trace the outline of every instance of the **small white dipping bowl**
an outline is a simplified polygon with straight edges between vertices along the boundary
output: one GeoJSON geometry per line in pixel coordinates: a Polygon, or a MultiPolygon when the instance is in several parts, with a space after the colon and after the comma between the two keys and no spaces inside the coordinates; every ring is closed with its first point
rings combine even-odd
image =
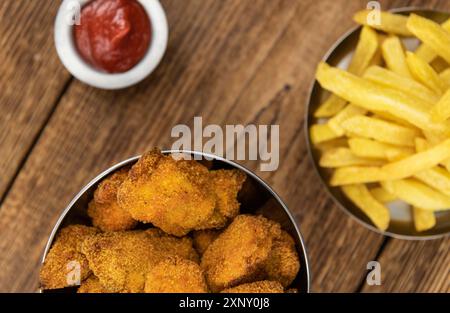
{"type": "Polygon", "coordinates": [[[160,62],[166,50],[168,39],[168,25],[166,16],[163,8],[158,0],[138,0],[145,10],[149,17],[152,29],[152,38],[150,44],[149,49],[143,59],[131,69],[122,73],[108,73],[98,70],[86,63],[77,50],[74,42],[73,31],[75,16],[77,10],[92,0],[64,0],[58,11],[55,23],[55,44],[58,55],[64,65],[71,74],[81,81],[94,87],[112,90],[125,88],[138,83],[150,75],[160,62]]]}

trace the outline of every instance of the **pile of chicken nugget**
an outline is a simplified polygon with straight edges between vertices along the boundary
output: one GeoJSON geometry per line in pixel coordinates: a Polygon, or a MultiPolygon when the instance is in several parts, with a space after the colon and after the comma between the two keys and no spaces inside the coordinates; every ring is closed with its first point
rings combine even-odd
{"type": "Polygon", "coordinates": [[[79,293],[192,293],[220,292],[231,293],[277,293],[298,291],[289,287],[297,276],[300,265],[294,241],[288,233],[282,230],[279,224],[261,216],[240,214],[240,206],[237,197],[246,179],[246,174],[236,169],[210,170],[199,162],[192,160],[179,160],[156,149],[143,155],[135,165],[130,168],[117,171],[102,181],[97,188],[87,210],[93,226],[71,225],[60,230],[47,256],[40,273],[41,289],[54,290],[73,286],[74,269],[78,271],[79,277],[77,287],[79,293]]]}

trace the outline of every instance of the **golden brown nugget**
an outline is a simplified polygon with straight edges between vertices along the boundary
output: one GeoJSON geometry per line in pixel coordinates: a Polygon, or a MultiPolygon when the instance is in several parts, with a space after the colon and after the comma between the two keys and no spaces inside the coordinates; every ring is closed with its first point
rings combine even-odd
{"type": "Polygon", "coordinates": [[[108,293],[101,284],[98,278],[93,275],[90,275],[86,280],[82,282],[80,287],[79,287],[77,292],[80,293],[108,293]]]}
{"type": "Polygon", "coordinates": [[[266,273],[265,278],[268,280],[280,282],[285,288],[291,284],[297,275],[300,265],[298,255],[295,247],[295,243],[291,236],[286,232],[282,231],[280,236],[274,240],[271,251],[264,267],[266,273]]]}
{"type": "Polygon", "coordinates": [[[104,288],[109,292],[142,292],[144,287],[145,278],[145,274],[151,266],[154,266],[166,257],[160,250],[155,247],[154,240],[143,231],[127,231],[125,232],[116,232],[102,233],[86,238],[82,246],[82,250],[89,262],[89,266],[104,288]]]}
{"type": "Polygon", "coordinates": [[[161,230],[157,228],[152,228],[145,231],[153,240],[155,247],[161,251],[161,253],[169,255],[176,255],[189,260],[199,263],[199,256],[197,252],[193,246],[193,242],[192,238],[186,237],[179,238],[169,235],[165,233],[161,230]]]}
{"type": "Polygon", "coordinates": [[[76,274],[73,270],[77,271],[78,264],[80,271],[80,281],[81,281],[88,277],[91,272],[88,266],[88,262],[84,255],[81,252],[81,245],[84,239],[88,236],[99,232],[96,228],[79,225],[71,225],[62,229],[58,234],[52,246],[47,255],[43,266],[40,272],[40,277],[41,287],[44,289],[54,289],[63,288],[72,285],[71,281],[72,277],[76,281],[76,277],[70,276],[71,273],[76,274]]]}
{"type": "Polygon", "coordinates": [[[177,256],[172,256],[162,261],[150,269],[146,276],[145,289],[145,293],[204,293],[208,292],[207,284],[206,283],[203,272],[199,265],[193,261],[187,260],[177,256]]]}
{"type": "Polygon", "coordinates": [[[94,198],[90,203],[88,209],[88,214],[92,219],[93,225],[99,228],[103,231],[120,231],[133,229],[137,225],[137,221],[132,218],[129,212],[120,207],[117,202],[117,190],[122,183],[128,176],[128,170],[122,169],[109,176],[100,183],[94,194],[94,198]]]}
{"type": "Polygon", "coordinates": [[[210,176],[217,199],[216,203],[216,207],[212,216],[208,221],[204,223],[199,227],[195,228],[197,229],[222,228],[231,220],[236,217],[239,213],[240,204],[237,199],[238,192],[241,190],[242,186],[246,179],[246,174],[239,170],[234,169],[230,170],[220,170],[210,171],[210,176]]]}
{"type": "Polygon", "coordinates": [[[118,201],[120,206],[128,210],[134,219],[155,225],[169,234],[177,236],[183,236],[210,218],[214,210],[216,199],[209,177],[207,168],[194,161],[177,161],[170,156],[163,155],[157,149],[143,155],[130,171],[128,177],[119,188],[118,195],[118,201]]]}
{"type": "Polygon", "coordinates": [[[208,284],[213,292],[215,292],[241,284],[253,281],[259,278],[263,273],[264,266],[272,247],[273,237],[280,236],[281,230],[279,225],[261,216],[242,215],[238,215],[228,227],[207,249],[202,257],[201,265],[205,272],[208,284]]]}
{"type": "Polygon", "coordinates": [[[221,292],[223,293],[283,293],[284,291],[283,287],[279,282],[275,281],[258,281],[256,282],[243,284],[235,287],[226,289],[221,292]]]}
{"type": "Polygon", "coordinates": [[[197,252],[201,255],[205,252],[209,245],[220,235],[221,231],[222,230],[207,229],[209,230],[202,230],[194,231],[193,234],[193,240],[194,246],[197,252]]]}

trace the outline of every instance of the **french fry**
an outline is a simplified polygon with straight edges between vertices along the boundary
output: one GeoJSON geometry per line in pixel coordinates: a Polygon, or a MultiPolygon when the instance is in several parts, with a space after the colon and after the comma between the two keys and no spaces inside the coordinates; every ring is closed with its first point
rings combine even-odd
{"type": "Polygon", "coordinates": [[[393,180],[381,182],[382,187],[402,200],[414,206],[419,207],[425,210],[437,211],[448,210],[450,209],[450,198],[420,182],[413,179],[406,179],[402,180],[393,180]]]}
{"type": "Polygon", "coordinates": [[[425,210],[417,207],[413,207],[412,214],[413,212],[413,217],[415,228],[418,232],[420,232],[428,230],[432,228],[436,225],[436,219],[435,215],[433,211],[425,210]]]}
{"type": "Polygon", "coordinates": [[[410,128],[416,129],[417,131],[421,131],[420,129],[410,123],[405,119],[402,119],[387,112],[379,111],[374,112],[373,117],[392,122],[401,126],[404,126],[410,128]]]}
{"type": "MultiPolygon", "coordinates": [[[[417,56],[421,58],[423,60],[428,63],[431,63],[437,56],[436,52],[426,44],[421,44],[417,49],[415,52],[417,56]]],[[[442,24],[441,23],[442,28],[447,31],[450,32],[450,19],[449,19],[442,24]]]]}
{"type": "MultiPolygon", "coordinates": [[[[437,166],[430,169],[425,170],[414,175],[415,178],[442,192],[442,193],[450,197],[450,173],[448,170],[444,169],[439,166],[437,166]]],[[[425,139],[421,138],[416,138],[415,143],[417,152],[425,151],[429,148],[429,144],[425,139]]]]}
{"type": "Polygon", "coordinates": [[[382,230],[386,230],[388,228],[390,220],[390,214],[388,208],[381,203],[376,200],[371,194],[365,185],[351,185],[347,186],[343,186],[342,190],[346,196],[368,216],[370,220],[374,223],[376,227],[382,230]]]}
{"type": "MultiPolygon", "coordinates": [[[[434,132],[428,131],[423,131],[423,133],[425,136],[427,140],[427,144],[426,149],[428,149],[433,146],[435,146],[439,144],[445,140],[448,137],[442,136],[439,134],[435,134],[434,132]]],[[[439,163],[442,164],[449,172],[450,170],[450,159],[446,159],[439,163]]]]}
{"type": "MultiPolygon", "coordinates": [[[[374,12],[370,10],[363,10],[356,13],[353,18],[355,22],[362,25],[366,25],[378,30],[383,31],[387,33],[394,34],[402,36],[411,36],[412,34],[406,25],[408,18],[405,16],[397,14],[393,14],[388,12],[380,12],[380,20],[372,19],[371,16],[374,12]]],[[[379,12],[375,12],[377,14],[379,12]]]]}
{"type": "Polygon", "coordinates": [[[355,116],[346,120],[341,124],[342,128],[346,130],[347,133],[363,137],[377,140],[382,142],[404,146],[414,146],[414,139],[420,135],[416,130],[412,129],[379,119],[366,116],[355,116]]]}
{"type": "Polygon", "coordinates": [[[323,88],[327,89],[352,103],[370,111],[383,111],[401,119],[406,119],[416,126],[421,129],[431,130],[442,133],[450,133],[450,123],[432,123],[430,116],[428,111],[432,104],[417,98],[410,97],[403,93],[380,85],[356,76],[339,69],[330,67],[327,63],[321,62],[318,67],[317,74],[317,79],[323,88]]]}
{"type": "Polygon", "coordinates": [[[316,124],[311,126],[310,133],[310,138],[313,144],[317,144],[321,143],[325,141],[331,140],[336,138],[340,136],[334,133],[332,129],[326,124],[316,124]]]}
{"type": "Polygon", "coordinates": [[[370,166],[378,166],[384,163],[380,160],[370,159],[358,157],[351,152],[349,148],[337,148],[325,152],[321,157],[319,163],[321,167],[329,168],[333,168],[349,166],[357,165],[370,166]]]}
{"type": "Polygon", "coordinates": [[[330,186],[339,186],[364,183],[377,182],[387,179],[386,173],[379,167],[350,166],[348,167],[341,167],[336,169],[333,174],[330,181],[330,186]]]}
{"type": "Polygon", "coordinates": [[[427,150],[413,155],[405,158],[398,161],[387,164],[382,167],[382,171],[385,172],[389,179],[395,180],[404,178],[412,176],[420,172],[431,168],[437,165],[441,162],[449,158],[450,158],[450,138],[441,143],[427,150]]]}
{"type": "Polygon", "coordinates": [[[418,152],[422,152],[428,149],[429,147],[429,145],[426,139],[419,137],[418,136],[415,140],[415,145],[417,153],[418,152]]]}
{"type": "Polygon", "coordinates": [[[433,122],[442,122],[450,118],[450,89],[448,89],[446,93],[442,96],[440,100],[435,104],[430,113],[433,122]]]}
{"type": "Polygon", "coordinates": [[[442,81],[444,81],[447,85],[448,88],[450,88],[450,68],[449,68],[445,70],[439,74],[440,77],[442,81]]]}
{"type": "Polygon", "coordinates": [[[348,144],[352,153],[357,156],[365,158],[373,158],[386,159],[390,161],[394,161],[411,155],[415,152],[412,148],[397,146],[379,142],[374,140],[363,138],[351,138],[348,140],[348,144]]]}
{"type": "Polygon", "coordinates": [[[377,188],[370,189],[370,192],[375,199],[381,203],[388,203],[397,200],[397,197],[394,195],[385,190],[384,188],[380,187],[375,187],[377,188]]]}
{"type": "Polygon", "coordinates": [[[375,31],[369,27],[366,26],[362,28],[359,40],[353,56],[348,68],[348,71],[354,75],[361,76],[370,64],[374,57],[379,47],[379,43],[377,35],[375,31]]]}
{"type": "Polygon", "coordinates": [[[323,152],[333,149],[341,147],[348,147],[348,139],[343,137],[338,137],[340,138],[337,138],[326,141],[320,142],[322,143],[315,144],[315,148],[323,152]]]}
{"type": "Polygon", "coordinates": [[[450,197],[450,173],[445,169],[438,166],[431,168],[415,174],[414,177],[415,178],[430,186],[446,195],[450,197]]]}
{"type": "Polygon", "coordinates": [[[408,19],[407,24],[407,29],[412,33],[425,44],[450,64],[450,33],[448,32],[440,25],[430,20],[419,16],[415,14],[411,14],[408,19]]]}
{"type": "Polygon", "coordinates": [[[448,136],[443,135],[439,133],[437,133],[433,131],[423,130],[422,132],[426,139],[429,143],[432,146],[436,145],[442,142],[448,138],[448,136]]]}
{"type": "Polygon", "coordinates": [[[429,89],[420,83],[410,78],[405,77],[387,69],[377,66],[370,66],[366,71],[362,77],[374,82],[391,88],[395,88],[404,92],[412,96],[417,97],[425,101],[431,103],[436,103],[439,99],[438,95],[433,92],[429,89]]]}
{"type": "Polygon", "coordinates": [[[415,228],[419,232],[433,228],[437,223],[434,211],[450,211],[450,18],[441,25],[414,14],[407,16],[384,12],[364,10],[356,13],[353,19],[363,25],[358,43],[347,70],[332,67],[322,61],[317,67],[316,79],[322,87],[332,95],[313,114],[319,121],[310,128],[311,140],[322,155],[318,165],[332,170],[329,186],[340,187],[349,200],[361,209],[378,228],[385,230],[389,226],[390,210],[383,204],[399,200],[411,205],[415,228]],[[422,43],[414,53],[406,50],[399,36],[416,36],[422,43]],[[377,34],[376,30],[382,30],[385,34],[377,34]]]}
{"type": "MultiPolygon", "coordinates": [[[[349,66],[348,71],[356,75],[362,75],[373,59],[378,50],[379,44],[376,32],[368,27],[363,27],[356,49],[349,66]]],[[[321,104],[314,114],[315,118],[325,118],[334,116],[346,106],[347,101],[333,94],[328,97],[326,101],[321,104]]]]}
{"type": "Polygon", "coordinates": [[[338,113],[340,111],[346,106],[347,102],[347,101],[333,94],[332,94],[324,101],[314,113],[315,118],[324,118],[331,117],[338,113]]]}
{"type": "Polygon", "coordinates": [[[382,47],[382,54],[388,69],[396,73],[405,77],[411,78],[411,74],[409,70],[408,66],[406,62],[405,53],[403,46],[400,40],[397,36],[390,36],[383,42],[382,47]]]}
{"type": "Polygon", "coordinates": [[[446,91],[447,87],[446,83],[442,80],[433,68],[427,63],[421,59],[411,52],[407,52],[406,62],[407,62],[410,71],[415,79],[420,82],[427,87],[437,94],[442,95],[446,91]]]}
{"type": "Polygon", "coordinates": [[[328,121],[328,126],[337,134],[341,136],[345,134],[345,131],[341,126],[342,123],[352,117],[366,114],[366,110],[357,106],[350,104],[349,104],[341,111],[333,117],[328,121]]]}

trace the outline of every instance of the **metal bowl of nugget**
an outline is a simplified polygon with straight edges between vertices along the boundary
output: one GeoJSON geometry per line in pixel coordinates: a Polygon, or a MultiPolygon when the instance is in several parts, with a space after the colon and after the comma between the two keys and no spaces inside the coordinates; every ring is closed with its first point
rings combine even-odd
{"type": "Polygon", "coordinates": [[[293,217],[286,206],[274,191],[260,178],[242,166],[228,160],[204,153],[188,151],[161,151],[155,149],[143,155],[131,158],[113,166],[96,177],[78,193],[61,215],[50,236],[43,256],[40,274],[40,292],[117,293],[180,293],[225,292],[248,293],[295,292],[306,293],[310,291],[310,273],[304,241],[293,217]]]}
{"type": "Polygon", "coordinates": [[[354,20],[360,25],[346,34],[334,44],[317,68],[316,79],[312,86],[308,103],[306,129],[309,153],[317,173],[329,194],[341,209],[370,229],[384,235],[402,239],[435,239],[450,235],[450,128],[448,107],[450,96],[450,13],[410,8],[403,8],[388,12],[362,11],[355,13],[354,20]]]}

